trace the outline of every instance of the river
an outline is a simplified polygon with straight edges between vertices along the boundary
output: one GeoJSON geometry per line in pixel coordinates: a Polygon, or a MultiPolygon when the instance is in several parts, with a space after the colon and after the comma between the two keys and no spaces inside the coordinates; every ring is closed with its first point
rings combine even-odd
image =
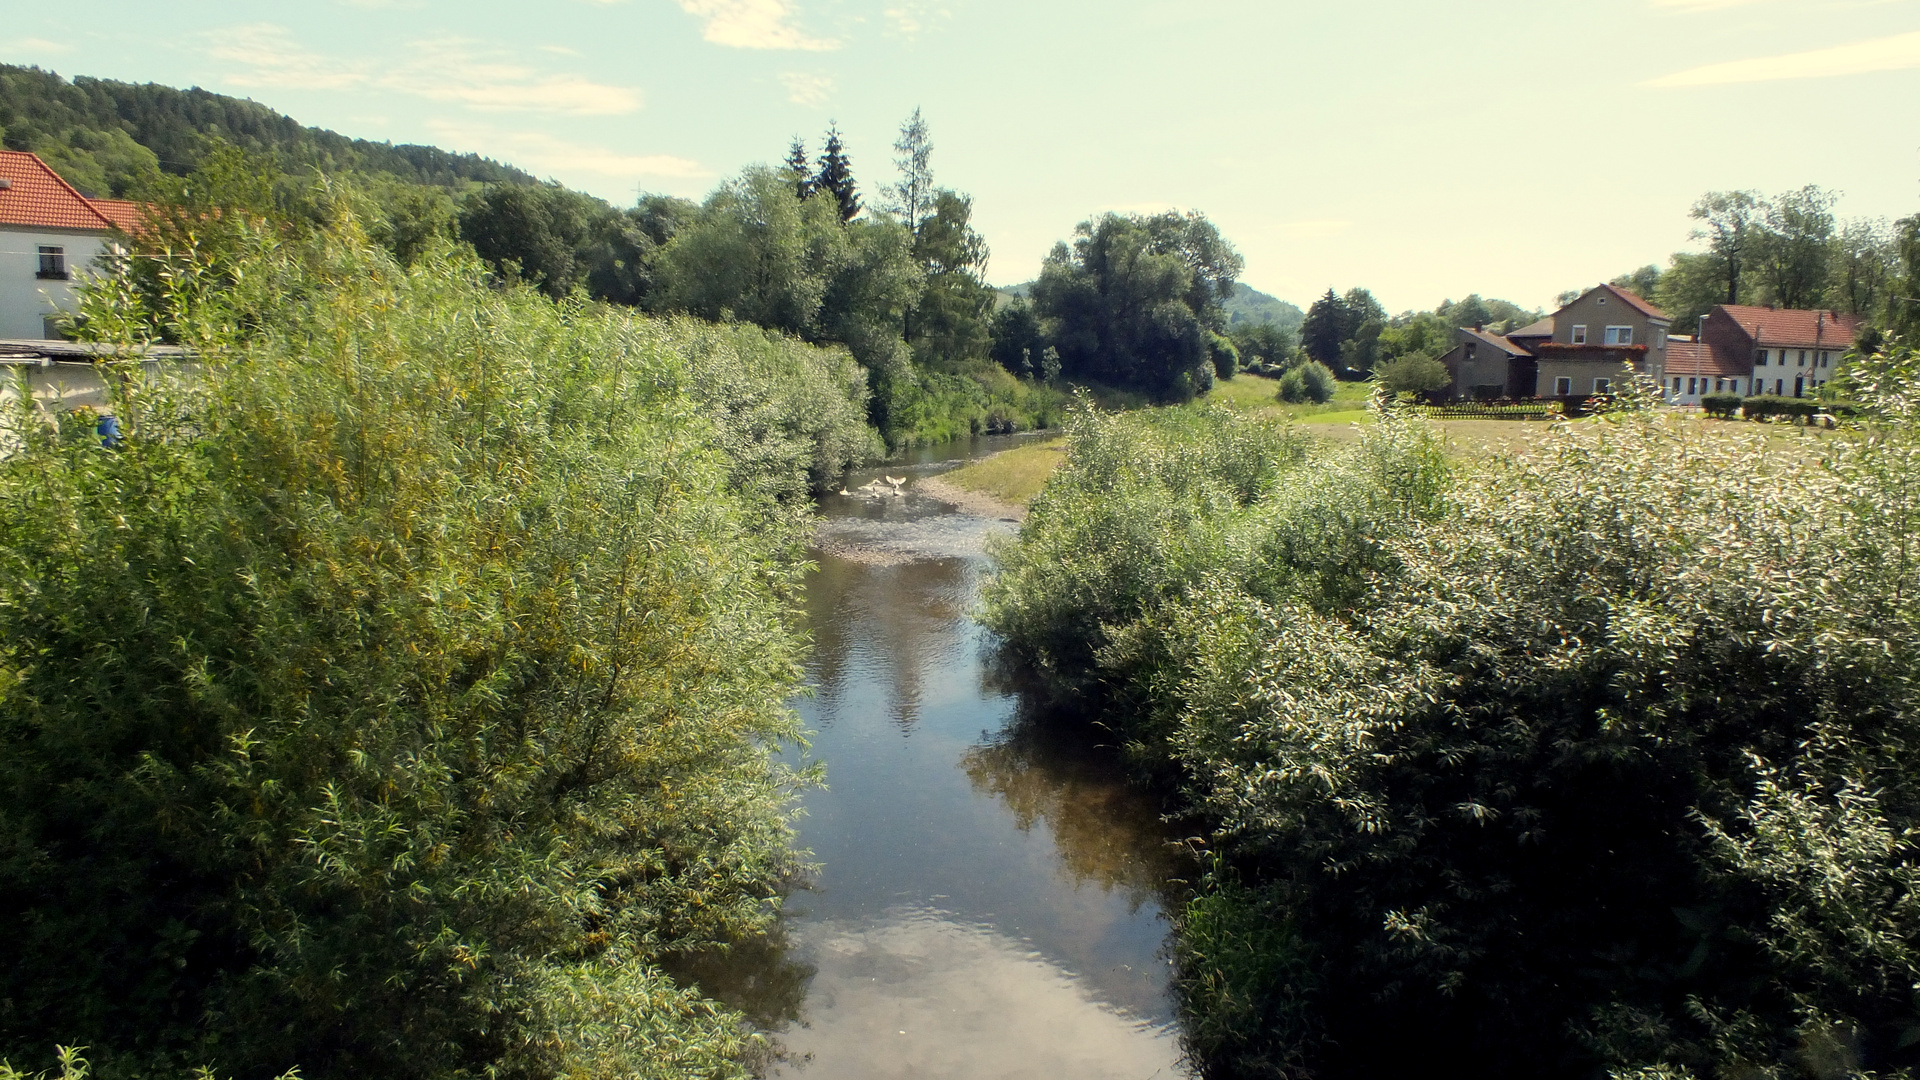
{"type": "Polygon", "coordinates": [[[818,566],[807,585],[807,616],[816,645],[808,668],[813,695],[796,703],[813,735],[810,757],[826,763],[828,787],[806,792],[798,840],[821,866],[808,887],[790,898],[779,974],[759,973],[762,984],[786,995],[780,1039],[790,1055],[776,1075],[843,1078],[1167,1078],[1184,1076],[1169,993],[1162,892],[1184,869],[1154,807],[1130,789],[1091,729],[1035,723],[1034,708],[994,670],[991,635],[970,617],[984,573],[986,539],[1015,525],[962,512],[917,490],[919,480],[1013,443],[1004,437],[928,449],[847,480],[850,491],[884,474],[907,477],[902,496],[830,496],[823,501],[818,566]]]}

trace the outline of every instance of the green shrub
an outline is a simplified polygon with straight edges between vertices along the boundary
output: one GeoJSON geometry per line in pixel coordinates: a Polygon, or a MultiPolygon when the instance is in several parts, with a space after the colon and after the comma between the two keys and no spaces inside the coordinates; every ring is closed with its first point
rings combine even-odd
{"type": "Polygon", "coordinates": [[[1452,375],[1443,363],[1425,354],[1414,353],[1392,359],[1380,365],[1374,370],[1373,379],[1380,388],[1390,394],[1406,394],[1423,395],[1445,389],[1452,384],[1452,375]]]}
{"type": "Polygon", "coordinates": [[[1336,388],[1336,380],[1332,371],[1321,362],[1309,360],[1294,369],[1300,372],[1305,399],[1314,403],[1325,403],[1333,398],[1336,388]]]}
{"type": "Polygon", "coordinates": [[[1281,375],[1276,393],[1278,400],[1289,403],[1300,403],[1309,399],[1304,375],[1300,368],[1294,367],[1281,375]]]}
{"type": "MultiPolygon", "coordinates": [[[[91,1045],[103,1072],[135,1076],[197,1061],[237,1075],[374,1076],[743,1075],[758,1042],[740,1019],[663,974],[661,957],[764,928],[795,865],[784,816],[793,781],[768,755],[798,729],[784,702],[798,681],[799,640],[790,627],[801,522],[772,501],[837,451],[822,418],[809,429],[774,389],[737,412],[796,427],[794,447],[748,475],[716,445],[777,445],[714,413],[733,372],[775,370],[778,342],[624,318],[491,286],[472,256],[427,251],[402,271],[344,221],[310,243],[288,244],[263,229],[224,289],[185,290],[168,317],[201,355],[194,382],[114,382],[124,448],[56,438],[23,403],[10,414],[18,452],[0,464],[0,969],[0,1054],[30,1062],[52,1035],[91,1045]]],[[[145,316],[112,279],[87,296],[90,331],[137,333],[145,316]]],[[[815,394],[838,376],[826,361],[803,379],[815,394]]]]}
{"type": "Polygon", "coordinates": [[[1240,357],[1239,350],[1231,339],[1219,334],[1208,332],[1208,348],[1216,377],[1221,380],[1231,380],[1240,368],[1240,357]]]}
{"type": "Polygon", "coordinates": [[[1740,395],[1732,393],[1712,393],[1702,395],[1700,401],[1701,407],[1709,416],[1730,419],[1741,409],[1743,401],[1740,395]]]}
{"type": "Polygon", "coordinates": [[[1744,398],[1741,402],[1741,412],[1746,419],[1763,420],[1779,417],[1802,421],[1823,409],[1822,402],[1812,398],[1799,398],[1771,395],[1758,395],[1744,398]]]}

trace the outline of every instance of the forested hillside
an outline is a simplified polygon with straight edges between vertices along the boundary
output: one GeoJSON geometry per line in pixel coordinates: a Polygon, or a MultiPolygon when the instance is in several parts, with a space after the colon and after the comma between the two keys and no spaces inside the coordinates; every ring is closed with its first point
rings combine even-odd
{"type": "Polygon", "coordinates": [[[304,125],[262,104],[194,88],[183,90],[151,83],[137,84],[80,76],[70,81],[39,68],[0,65],[0,140],[7,148],[37,152],[87,195],[99,197],[128,195],[151,168],[183,175],[200,163],[210,135],[272,161],[283,171],[294,173],[315,169],[330,175],[357,174],[452,189],[479,184],[537,182],[534,176],[475,154],[453,154],[430,146],[375,143],[304,125]]]}

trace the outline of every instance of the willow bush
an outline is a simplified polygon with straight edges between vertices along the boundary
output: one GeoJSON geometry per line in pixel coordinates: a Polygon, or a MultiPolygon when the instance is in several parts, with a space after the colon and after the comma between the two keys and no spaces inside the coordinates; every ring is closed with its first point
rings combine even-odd
{"type": "Polygon", "coordinates": [[[799,732],[784,702],[798,682],[798,514],[776,505],[865,444],[862,429],[831,420],[862,408],[833,359],[804,373],[812,431],[779,435],[783,345],[758,335],[632,320],[491,285],[472,256],[438,250],[398,268],[344,217],[303,238],[258,221],[214,288],[181,259],[140,289],[109,278],[87,297],[88,332],[127,343],[165,327],[200,353],[182,379],[119,379],[111,397],[125,440],[111,451],[79,426],[49,427],[24,403],[10,412],[16,451],[0,463],[0,842],[0,1054],[28,1069],[55,1043],[88,1045],[97,1075],[146,1075],[205,1065],[239,1077],[272,1076],[717,1076],[742,1075],[760,1043],[739,1017],[662,974],[662,957],[752,935],[768,924],[795,864],[785,815],[794,783],[770,751],[799,732]]]}
{"type": "MultiPolygon", "coordinates": [[[[1050,641],[1043,656],[1083,656],[1152,707],[1109,715],[1172,764],[1188,808],[1214,822],[1215,867],[1180,918],[1175,949],[1190,1049],[1205,1076],[1897,1077],[1920,1071],[1920,784],[1916,532],[1920,520],[1920,366],[1904,346],[1859,361],[1849,388],[1864,410],[1859,427],[1785,454],[1720,430],[1710,439],[1630,408],[1584,423],[1563,423],[1524,456],[1500,459],[1408,502],[1417,512],[1361,520],[1365,571],[1333,593],[1263,583],[1301,581],[1287,549],[1217,543],[1203,560],[1162,558],[1179,572],[1159,594],[1151,663],[1113,668],[1115,589],[1090,589],[1051,608],[1002,604],[995,612],[1016,646],[1045,639],[1013,615],[1030,615],[1084,651],[1050,641]]],[[[1068,526],[1036,514],[1007,567],[1044,584],[1029,562],[1068,526]]],[[[1111,516],[1155,520],[1164,504],[1118,485],[1111,516]]],[[[1327,484],[1349,501],[1367,486],[1359,472],[1327,484]]]]}

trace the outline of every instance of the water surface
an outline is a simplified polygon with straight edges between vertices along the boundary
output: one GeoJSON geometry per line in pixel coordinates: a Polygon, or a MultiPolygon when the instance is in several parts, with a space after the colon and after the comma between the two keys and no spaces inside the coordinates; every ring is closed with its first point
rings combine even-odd
{"type": "Polygon", "coordinates": [[[809,889],[790,898],[786,960],[797,1019],[780,1034],[793,1059],[777,1069],[785,1077],[1149,1078],[1182,1076],[1169,996],[1161,890],[1183,869],[1152,806],[1127,789],[1114,763],[1089,733],[1055,733],[992,668],[990,635],[969,617],[985,568],[983,544],[1008,523],[961,513],[915,491],[916,480],[1007,442],[983,439],[962,448],[940,448],[848,480],[849,491],[883,475],[907,478],[900,495],[828,497],[817,569],[808,582],[807,611],[815,642],[809,673],[815,696],[797,703],[815,737],[810,756],[826,762],[829,787],[806,794],[798,838],[823,867],[809,889]]]}

